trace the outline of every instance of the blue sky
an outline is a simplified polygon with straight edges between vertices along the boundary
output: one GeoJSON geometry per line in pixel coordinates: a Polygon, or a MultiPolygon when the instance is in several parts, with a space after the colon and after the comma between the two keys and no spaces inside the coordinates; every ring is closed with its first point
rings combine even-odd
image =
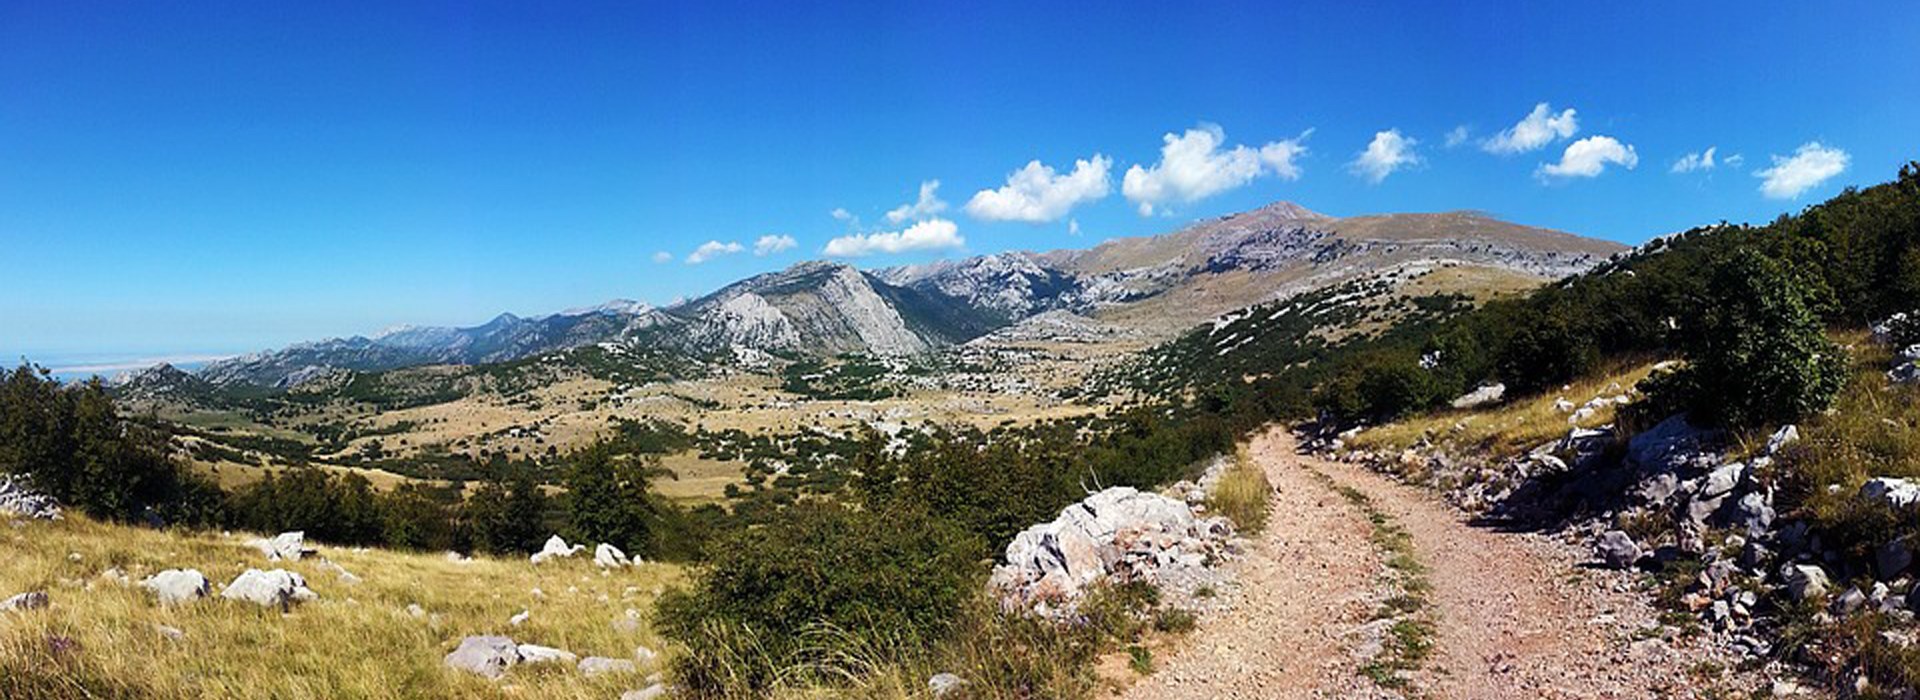
{"type": "Polygon", "coordinates": [[[1330,214],[1481,209],[1508,219],[1632,243],[1702,222],[1767,220],[1853,185],[1884,181],[1920,150],[1920,6],[1913,3],[1474,3],[1452,10],[1435,3],[908,3],[805,7],[803,3],[79,3],[6,1],[0,6],[0,349],[9,355],[219,354],[406,324],[476,324],[503,310],[532,315],[622,297],[664,302],[831,251],[866,267],[1005,250],[1088,246],[1108,237],[1166,232],[1187,221],[1288,199],[1330,214]],[[1711,148],[1715,167],[1674,173],[1677,161],[1711,148]],[[1018,187],[987,196],[1036,159],[1018,187]]]}

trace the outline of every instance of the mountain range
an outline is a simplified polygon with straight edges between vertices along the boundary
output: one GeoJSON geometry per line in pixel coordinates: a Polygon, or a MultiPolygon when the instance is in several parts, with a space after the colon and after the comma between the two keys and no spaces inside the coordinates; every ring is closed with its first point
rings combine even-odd
{"type": "Polygon", "coordinates": [[[901,357],[953,346],[1052,311],[1076,314],[1166,337],[1218,315],[1331,284],[1412,266],[1467,265],[1545,281],[1586,269],[1625,249],[1618,244],[1503,221],[1475,212],[1329,217],[1285,201],[1253,210],[1198,222],[1165,235],[1108,240],[1091,248],[1043,252],[1007,252],[950,261],[863,271],[842,263],[814,261],[735,282],[705,296],[662,308],[625,300],[528,319],[505,313],[482,325],[467,328],[407,327],[378,334],[306,343],[211,363],[196,378],[216,386],[249,385],[284,388],[339,370],[375,371],[422,365],[498,363],[589,344],[620,343],[717,357],[745,348],[790,357],[818,357],[852,353],[901,357]]]}

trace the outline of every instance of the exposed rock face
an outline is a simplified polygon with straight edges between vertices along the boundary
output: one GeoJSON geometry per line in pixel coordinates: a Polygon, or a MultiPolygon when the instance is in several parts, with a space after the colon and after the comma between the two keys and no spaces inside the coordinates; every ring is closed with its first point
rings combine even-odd
{"type": "Polygon", "coordinates": [[[259,550],[271,561],[289,560],[296,561],[315,552],[304,545],[304,533],[300,531],[282,533],[270,539],[252,539],[246,544],[259,550]]]}
{"type": "Polygon", "coordinates": [[[0,514],[10,514],[31,519],[56,520],[61,518],[61,510],[56,500],[29,487],[24,478],[10,474],[0,473],[0,514]]]}
{"type": "Polygon", "coordinates": [[[448,667],[493,679],[502,677],[508,668],[522,662],[518,646],[512,639],[502,636],[469,636],[464,638],[458,648],[444,657],[443,662],[448,667]]]}
{"type": "Polygon", "coordinates": [[[176,605],[194,602],[210,594],[211,584],[205,576],[196,570],[169,569],[160,572],[142,581],[140,585],[154,593],[160,605],[176,605]]]}
{"type": "Polygon", "coordinates": [[[1006,549],[1006,564],[996,567],[988,585],[1007,608],[1032,610],[1044,615],[1071,610],[1088,586],[1108,578],[1119,582],[1142,580],[1162,585],[1204,571],[1209,558],[1227,553],[1233,525],[1224,518],[1196,518],[1188,505],[1179,500],[1126,487],[1112,487],[1064,509],[1054,521],[1037,525],[1018,534],[1006,549]]]}
{"type": "Polygon", "coordinates": [[[307,588],[305,580],[297,573],[281,569],[267,571],[249,569],[240,575],[222,591],[222,597],[231,600],[251,602],[264,607],[278,607],[285,609],[295,603],[308,601],[319,597],[313,591],[307,588]]]}
{"type": "Polygon", "coordinates": [[[545,543],[542,550],[530,556],[530,562],[537,565],[554,558],[569,558],[584,550],[585,546],[580,544],[570,546],[558,535],[553,535],[545,543]]]}

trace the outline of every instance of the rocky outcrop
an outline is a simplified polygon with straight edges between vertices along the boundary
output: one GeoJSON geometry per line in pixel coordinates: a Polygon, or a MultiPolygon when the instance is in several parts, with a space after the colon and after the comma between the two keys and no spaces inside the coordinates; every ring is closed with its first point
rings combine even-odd
{"type": "Polygon", "coordinates": [[[1018,534],[1005,550],[1006,563],[995,568],[988,585],[1005,607],[1049,615],[1070,611],[1089,587],[1101,582],[1147,581],[1163,587],[1189,585],[1207,577],[1208,562],[1232,552],[1233,525],[1224,518],[1198,518],[1185,501],[1124,487],[1114,487],[1098,492],[1063,510],[1054,521],[1036,525],[1018,534]]]}
{"type": "Polygon", "coordinates": [[[634,564],[621,549],[611,544],[603,543],[596,546],[594,560],[595,565],[601,568],[622,568],[634,564]]]}
{"type": "Polygon", "coordinates": [[[541,550],[530,556],[531,563],[537,565],[555,558],[569,558],[584,550],[586,546],[579,544],[569,545],[558,535],[553,535],[545,543],[541,550]]]}
{"type": "Polygon", "coordinates": [[[30,519],[57,520],[61,518],[61,510],[56,500],[31,488],[24,477],[0,472],[0,515],[8,514],[30,519]]]}

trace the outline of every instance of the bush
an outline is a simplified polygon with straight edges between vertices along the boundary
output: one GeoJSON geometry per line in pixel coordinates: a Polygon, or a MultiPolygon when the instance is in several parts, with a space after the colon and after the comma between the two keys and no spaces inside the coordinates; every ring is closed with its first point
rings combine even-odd
{"type": "Polygon", "coordinates": [[[524,467],[505,480],[490,480],[482,484],[466,501],[462,509],[462,518],[471,547],[477,551],[499,554],[527,553],[539,550],[548,533],[545,521],[548,500],[533,477],[524,467]]]}
{"type": "Polygon", "coordinates": [[[610,543],[633,555],[654,556],[657,549],[656,532],[659,528],[661,507],[648,490],[651,478],[670,473],[658,467],[658,458],[616,454],[612,446],[602,443],[579,451],[569,458],[571,464],[566,473],[567,503],[572,539],[583,542],[610,543]]]}
{"type": "Polygon", "coordinates": [[[752,694],[766,691],[796,668],[830,675],[852,658],[906,658],[944,639],[984,581],[986,550],[980,538],[918,510],[856,510],[824,502],[802,502],[778,514],[771,523],[734,534],[711,551],[712,563],[692,591],[672,591],[658,601],[656,623],[662,634],[686,647],[674,668],[681,682],[697,692],[752,694]]]}
{"type": "Polygon", "coordinates": [[[1696,326],[1682,329],[1681,345],[1688,364],[1675,375],[1643,388],[1658,403],[1682,405],[1701,421],[1742,428],[1795,420],[1828,407],[1846,379],[1846,360],[1841,350],[1826,338],[1821,322],[1809,308],[1807,291],[1797,277],[1784,272],[1779,265],[1756,253],[1742,250],[1714,268],[1696,326]]]}

